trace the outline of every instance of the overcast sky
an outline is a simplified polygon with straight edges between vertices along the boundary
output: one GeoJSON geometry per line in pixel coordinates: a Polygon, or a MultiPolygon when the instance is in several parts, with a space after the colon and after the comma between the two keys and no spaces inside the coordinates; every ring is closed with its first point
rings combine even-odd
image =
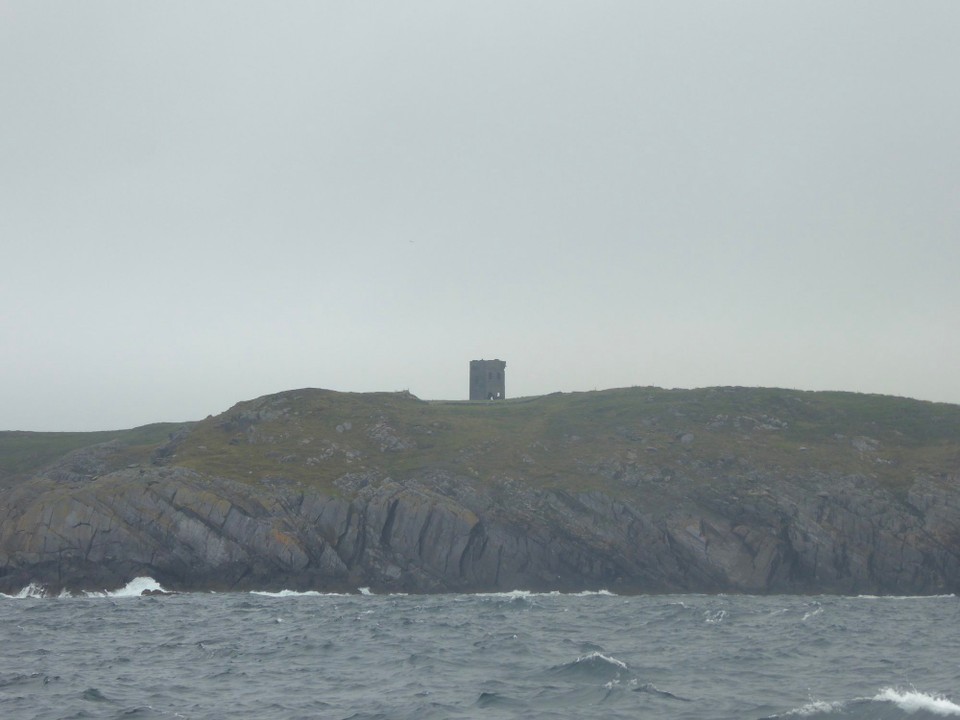
{"type": "Polygon", "coordinates": [[[0,430],[95,430],[204,417],[259,395],[305,386],[351,391],[407,390],[424,399],[466,399],[469,359],[505,359],[508,396],[641,385],[684,387],[731,385],[848,390],[960,403],[960,2],[589,1],[171,2],[0,0],[0,430]]]}

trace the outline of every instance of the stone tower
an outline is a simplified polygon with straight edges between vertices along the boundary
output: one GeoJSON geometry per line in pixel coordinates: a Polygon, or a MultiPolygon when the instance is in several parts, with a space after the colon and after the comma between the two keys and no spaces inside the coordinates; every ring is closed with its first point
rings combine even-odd
{"type": "Polygon", "coordinates": [[[505,398],[505,371],[506,361],[496,360],[471,360],[470,365],[470,383],[469,400],[493,400],[505,398]]]}

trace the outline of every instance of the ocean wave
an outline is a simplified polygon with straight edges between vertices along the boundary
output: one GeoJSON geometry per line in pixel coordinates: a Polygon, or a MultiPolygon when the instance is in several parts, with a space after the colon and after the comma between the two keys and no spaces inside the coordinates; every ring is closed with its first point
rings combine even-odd
{"type": "Polygon", "coordinates": [[[847,701],[829,701],[816,700],[794,709],[767,719],[800,717],[812,720],[822,719],[827,720],[840,717],[867,720],[883,720],[903,717],[904,712],[912,718],[960,717],[960,706],[942,695],[921,692],[914,689],[908,691],[888,687],[882,689],[871,698],[857,698],[847,701]]]}
{"type": "Polygon", "coordinates": [[[873,701],[894,703],[903,710],[911,714],[920,711],[931,713],[935,715],[960,717],[960,706],[942,695],[928,694],[914,690],[904,691],[893,688],[883,688],[873,699],[873,701]]]}
{"type": "Polygon", "coordinates": [[[891,595],[868,595],[844,596],[844,599],[853,600],[923,600],[944,599],[955,598],[956,594],[942,594],[938,595],[905,595],[901,596],[891,595]]]}
{"type": "Polygon", "coordinates": [[[143,576],[135,578],[129,582],[122,588],[112,591],[86,592],[82,593],[82,597],[94,598],[101,597],[117,598],[130,597],[139,597],[145,592],[149,592],[166,593],[167,592],[157,581],[150,577],[143,576]]]}
{"type": "Polygon", "coordinates": [[[487,593],[465,594],[461,596],[465,599],[470,599],[471,597],[496,599],[517,600],[529,599],[541,595],[548,595],[545,593],[536,593],[525,590],[513,590],[509,591],[487,593]]]}
{"type": "Polygon", "coordinates": [[[554,674],[595,679],[609,680],[613,676],[619,679],[621,672],[628,669],[627,664],[621,660],[598,651],[594,651],[571,662],[551,667],[550,672],[554,674]]]}
{"type": "Polygon", "coordinates": [[[722,623],[727,614],[726,610],[721,609],[716,611],[704,611],[705,623],[714,625],[722,623]]]}
{"type": "Polygon", "coordinates": [[[688,698],[682,697],[668,691],[662,690],[651,683],[638,684],[634,680],[635,687],[633,687],[633,692],[647,693],[654,696],[671,700],[675,700],[683,702],[692,702],[692,700],[688,698]]]}
{"type": "Polygon", "coordinates": [[[786,712],[781,715],[775,715],[764,720],[771,720],[772,718],[789,717],[815,717],[819,716],[828,717],[837,712],[841,712],[846,704],[842,702],[830,702],[817,700],[806,704],[800,707],[786,712]]]}
{"type": "Polygon", "coordinates": [[[552,597],[617,597],[617,594],[611,592],[605,589],[593,591],[582,591],[567,593],[558,591],[540,592],[516,589],[511,591],[493,592],[485,592],[465,594],[462,596],[466,598],[472,597],[483,598],[506,599],[526,599],[552,597]]]}
{"type": "Polygon", "coordinates": [[[621,669],[626,670],[628,667],[626,663],[614,657],[606,655],[598,651],[594,651],[585,656],[579,657],[575,662],[575,664],[584,663],[592,663],[596,662],[605,663],[621,669]]]}
{"type": "Polygon", "coordinates": [[[482,692],[478,697],[475,704],[477,707],[486,709],[489,708],[514,709],[524,707],[525,704],[516,699],[493,692],[482,692]]]}
{"type": "Polygon", "coordinates": [[[137,577],[130,581],[122,588],[110,591],[106,590],[100,591],[85,591],[78,593],[72,593],[63,589],[59,594],[53,595],[45,586],[35,583],[31,583],[14,595],[0,594],[0,598],[13,599],[40,598],[47,598],[68,599],[77,597],[90,598],[108,598],[139,597],[145,592],[168,593],[157,581],[149,577],[137,577]]]}
{"type": "Polygon", "coordinates": [[[31,583],[15,594],[11,595],[0,593],[0,598],[11,599],[42,598],[47,597],[46,590],[44,586],[35,583],[31,583]]]}
{"type": "Polygon", "coordinates": [[[298,597],[349,597],[353,594],[345,593],[340,593],[313,591],[296,591],[285,589],[280,591],[249,591],[251,595],[277,598],[298,597]]]}

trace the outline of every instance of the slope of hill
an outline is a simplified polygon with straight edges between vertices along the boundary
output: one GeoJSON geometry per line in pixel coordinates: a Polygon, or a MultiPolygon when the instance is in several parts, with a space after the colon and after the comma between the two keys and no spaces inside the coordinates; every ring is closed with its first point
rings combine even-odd
{"type": "Polygon", "coordinates": [[[422,401],[406,393],[352,394],[304,388],[242,402],[218,416],[184,426],[150,426],[118,435],[0,433],[0,468],[8,486],[0,489],[0,591],[9,592],[35,581],[56,589],[119,586],[135,575],[151,575],[174,589],[291,588],[345,590],[361,587],[419,592],[528,588],[572,590],[603,587],[624,592],[684,591],[910,593],[955,592],[960,584],[960,407],[884,396],[740,388],[685,390],[632,388],[482,403],[422,401]]]}

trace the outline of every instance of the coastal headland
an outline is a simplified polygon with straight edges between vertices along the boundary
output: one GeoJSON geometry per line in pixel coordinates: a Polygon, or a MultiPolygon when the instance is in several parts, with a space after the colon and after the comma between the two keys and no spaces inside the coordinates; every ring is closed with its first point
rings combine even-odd
{"type": "Polygon", "coordinates": [[[726,387],[686,390],[637,387],[486,402],[426,402],[406,393],[345,393],[316,389],[293,390],[246,401],[202,421],[96,433],[0,432],[0,592],[13,593],[33,582],[53,592],[119,588],[136,576],[151,576],[171,591],[275,589],[432,593],[523,589],[564,591],[903,594],[957,593],[960,584],[960,406],[853,393],[726,387]]]}

